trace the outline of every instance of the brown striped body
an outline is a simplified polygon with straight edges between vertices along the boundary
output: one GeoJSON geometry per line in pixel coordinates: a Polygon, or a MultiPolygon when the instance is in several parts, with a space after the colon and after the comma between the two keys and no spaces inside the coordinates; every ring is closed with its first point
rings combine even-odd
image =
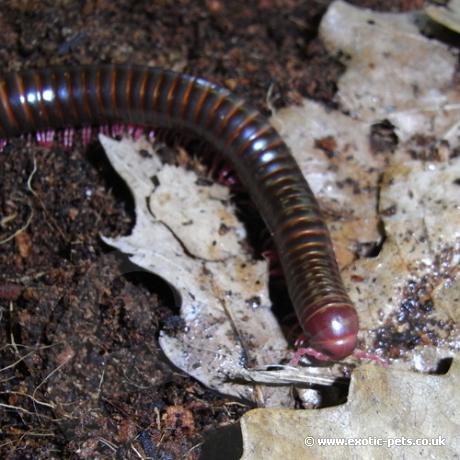
{"type": "Polygon", "coordinates": [[[328,231],[314,196],[285,143],[263,116],[225,89],[201,79],[160,69],[131,66],[95,66],[87,66],[26,71],[0,78],[0,138],[7,138],[20,134],[52,128],[78,127],[119,122],[165,128],[182,129],[206,141],[230,163],[255,203],[274,238],[290,295],[302,328],[311,346],[325,353],[333,359],[340,359],[351,353],[355,347],[358,328],[357,315],[343,286],[328,231]]]}

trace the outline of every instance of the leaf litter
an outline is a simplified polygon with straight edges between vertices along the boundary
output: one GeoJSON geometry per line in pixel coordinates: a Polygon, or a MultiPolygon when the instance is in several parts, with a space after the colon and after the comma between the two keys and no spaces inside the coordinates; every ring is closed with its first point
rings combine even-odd
{"type": "MultiPolygon", "coordinates": [[[[443,384],[454,387],[459,378],[456,359],[447,377],[420,375],[409,371],[435,372],[441,359],[454,356],[460,345],[457,322],[459,297],[460,215],[459,95],[453,83],[458,54],[445,45],[422,35],[416,24],[417,14],[373,13],[336,0],[321,21],[320,34],[330,53],[342,57],[347,69],[338,84],[337,110],[331,110],[314,101],[304,100],[302,106],[280,110],[271,120],[287,141],[318,198],[330,226],[345,282],[361,318],[360,346],[392,360],[390,369],[358,366],[353,375],[348,404],[336,408],[299,412],[257,411],[246,415],[242,422],[246,458],[280,458],[266,451],[274,440],[252,438],[254,426],[262,426],[266,434],[283,424],[287,429],[275,445],[287,453],[290,446],[306,458],[330,458],[331,450],[306,450],[302,440],[317,424],[331,435],[339,425],[343,435],[374,433],[384,436],[432,435],[429,427],[437,427],[450,438],[446,452],[458,450],[458,439],[452,434],[459,425],[450,410],[443,408],[443,384]],[[381,420],[377,402],[389,412],[381,420]],[[298,417],[322,421],[304,424],[298,417]],[[399,422],[390,428],[391,415],[399,422]],[[410,423],[403,417],[410,412],[410,423]]],[[[270,407],[292,407],[294,402],[287,387],[254,386],[228,380],[232,376],[245,374],[246,370],[278,362],[285,354],[286,342],[269,308],[267,263],[252,260],[242,244],[246,232],[234,216],[227,189],[217,185],[200,185],[195,173],[161,165],[148,145],[134,145],[101,138],[110,160],[131,188],[136,204],[136,225],[130,236],[104,240],[127,254],[134,263],[161,276],[173,286],[181,300],[181,314],[187,327],[173,337],[164,332],[159,341],[166,355],[177,366],[210,387],[270,407]]],[[[363,458],[374,450],[350,448],[348,452],[363,458]]],[[[395,451],[378,448],[375,452],[395,457],[395,451]]],[[[453,391],[448,404],[455,406],[453,391]]]]}
{"type": "Polygon", "coordinates": [[[375,13],[337,1],[332,3],[320,26],[321,38],[331,54],[341,56],[348,67],[338,83],[337,103],[340,110],[327,110],[315,102],[304,100],[302,107],[288,108],[277,113],[273,121],[293,150],[324,209],[337,248],[345,282],[359,313],[361,346],[391,359],[388,370],[369,365],[357,367],[352,374],[348,402],[341,406],[311,411],[254,410],[246,414],[241,420],[245,459],[262,458],[398,458],[418,458],[421,454],[438,458],[452,458],[460,452],[459,421],[457,414],[459,367],[455,352],[459,348],[458,311],[459,300],[460,212],[459,104],[454,78],[458,54],[444,44],[424,37],[416,26],[417,14],[375,13]],[[443,437],[445,445],[390,447],[388,439],[430,438],[443,437]],[[387,148],[375,149],[371,134],[376,126],[390,128],[393,142],[387,148]],[[367,439],[358,445],[327,447],[318,445],[318,438],[367,439]],[[454,357],[449,373],[443,376],[426,375],[437,370],[443,358],[454,357]],[[356,258],[358,247],[375,248],[366,257],[356,258]],[[334,145],[333,154],[325,155],[323,139],[334,145]],[[370,438],[383,440],[384,446],[370,445],[370,438]],[[314,446],[305,446],[306,437],[313,439],[314,446]]]}
{"type": "Polygon", "coordinates": [[[228,382],[228,376],[249,365],[260,366],[278,362],[287,344],[272,313],[268,292],[268,266],[266,261],[254,261],[242,244],[246,234],[243,225],[236,219],[228,188],[215,184],[203,183],[195,173],[179,167],[162,164],[148,143],[141,141],[137,145],[126,139],[119,142],[102,136],[101,141],[113,166],[130,187],[136,206],[136,223],[131,235],[114,239],[104,238],[105,242],[127,254],[133,263],[164,278],[176,291],[180,299],[181,316],[185,322],[185,329],[174,336],[163,332],[160,337],[160,344],[167,357],[178,367],[213,389],[268,406],[292,406],[293,401],[288,388],[265,388],[255,391],[254,386],[228,382]]]}
{"type": "Polygon", "coordinates": [[[406,458],[456,458],[460,448],[458,401],[458,380],[460,376],[460,365],[455,361],[447,375],[438,376],[418,374],[399,370],[392,371],[372,365],[364,365],[353,371],[348,402],[338,407],[315,410],[292,411],[284,409],[255,409],[245,414],[241,420],[244,448],[243,459],[324,459],[371,458],[376,460],[406,458]],[[409,439],[415,443],[417,439],[430,440],[434,445],[408,445],[409,439]],[[344,445],[348,440],[353,440],[356,445],[344,445]],[[395,444],[399,438],[399,443],[406,442],[404,446],[395,444]],[[335,447],[329,440],[337,440],[335,447]],[[330,444],[320,445],[328,440],[330,444]]]}

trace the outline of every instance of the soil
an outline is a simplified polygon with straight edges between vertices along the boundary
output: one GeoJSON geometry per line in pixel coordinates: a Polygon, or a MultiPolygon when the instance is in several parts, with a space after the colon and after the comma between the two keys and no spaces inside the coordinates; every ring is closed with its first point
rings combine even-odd
{"type": "MultiPolygon", "coordinates": [[[[202,446],[208,432],[235,423],[252,405],[213,392],[170,365],[157,345],[159,330],[179,328],[178,308],[168,287],[154,276],[139,271],[103,244],[99,235],[116,236],[129,233],[134,221],[130,194],[111,169],[96,141],[87,147],[77,140],[70,149],[59,143],[47,149],[26,138],[12,139],[0,155],[0,345],[0,457],[7,459],[96,458],[128,458],[189,459],[212,458],[202,446]]],[[[337,79],[344,69],[338,60],[328,55],[317,36],[317,27],[329,1],[261,0],[257,1],[181,0],[144,1],[10,0],[2,2],[0,17],[0,60],[3,72],[54,65],[96,63],[142,63],[192,73],[222,84],[251,100],[261,111],[268,112],[268,104],[277,107],[300,102],[302,97],[311,97],[333,107],[337,79]]],[[[386,11],[397,11],[421,8],[421,0],[379,1],[364,0],[351,3],[386,11]]],[[[242,447],[233,447],[234,459],[239,457],[242,447]]]]}

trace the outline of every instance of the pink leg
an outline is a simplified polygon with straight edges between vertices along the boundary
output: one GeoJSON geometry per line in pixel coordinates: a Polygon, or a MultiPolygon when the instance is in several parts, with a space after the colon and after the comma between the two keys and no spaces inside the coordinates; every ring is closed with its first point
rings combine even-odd
{"type": "MultiPolygon", "coordinates": [[[[331,361],[331,358],[327,355],[313,348],[309,347],[301,347],[297,349],[289,363],[291,365],[297,366],[303,356],[308,356],[313,358],[319,361],[331,361]]],[[[363,350],[356,349],[351,355],[361,360],[365,359],[370,360],[376,362],[380,366],[386,368],[389,366],[388,361],[384,359],[373,353],[370,353],[363,350]]]]}
{"type": "Polygon", "coordinates": [[[83,145],[87,145],[90,143],[92,130],[90,126],[86,126],[88,127],[83,127],[81,131],[81,136],[83,145]]]}
{"type": "Polygon", "coordinates": [[[65,130],[64,128],[63,139],[64,147],[68,148],[72,147],[75,131],[73,128],[66,128],[65,130]]]}
{"type": "Polygon", "coordinates": [[[261,255],[269,262],[270,269],[269,273],[270,277],[277,278],[281,278],[283,277],[283,273],[282,269],[280,265],[278,254],[275,250],[271,249],[268,249],[263,251],[261,255]]]}
{"type": "Polygon", "coordinates": [[[356,349],[353,353],[353,357],[354,356],[360,359],[365,359],[370,360],[375,362],[379,365],[385,368],[389,367],[389,365],[388,361],[382,358],[374,353],[370,353],[363,350],[356,349]]]}
{"type": "Polygon", "coordinates": [[[46,130],[44,131],[38,131],[35,133],[35,137],[37,144],[43,147],[47,147],[47,148],[51,147],[54,142],[55,135],[55,131],[53,130],[46,130]]]}
{"type": "Polygon", "coordinates": [[[137,141],[145,134],[145,128],[144,128],[141,126],[136,126],[133,133],[133,138],[136,142],[137,141]]]}
{"type": "Polygon", "coordinates": [[[289,363],[291,365],[295,366],[299,363],[301,358],[304,356],[308,356],[313,358],[319,361],[331,361],[330,357],[310,347],[306,347],[308,348],[298,348],[289,363]]]}
{"type": "Polygon", "coordinates": [[[230,168],[226,165],[225,164],[221,164],[220,166],[219,164],[219,170],[218,170],[216,179],[218,183],[223,185],[230,186],[233,184],[232,181],[232,172],[230,168]]]}

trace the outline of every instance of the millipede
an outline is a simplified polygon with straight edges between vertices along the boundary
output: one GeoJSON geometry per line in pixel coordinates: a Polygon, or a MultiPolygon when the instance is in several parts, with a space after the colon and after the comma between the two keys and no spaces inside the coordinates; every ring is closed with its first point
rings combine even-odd
{"type": "Polygon", "coordinates": [[[24,134],[41,132],[47,129],[64,129],[114,123],[122,123],[184,131],[209,144],[235,171],[241,183],[245,187],[273,237],[290,297],[303,332],[303,336],[310,346],[334,360],[342,359],[351,354],[356,346],[359,325],[356,311],[344,287],[328,230],[315,197],[287,145],[265,117],[227,89],[200,78],[163,69],[128,65],[91,65],[22,71],[0,77],[0,138],[5,139],[24,134]]]}

